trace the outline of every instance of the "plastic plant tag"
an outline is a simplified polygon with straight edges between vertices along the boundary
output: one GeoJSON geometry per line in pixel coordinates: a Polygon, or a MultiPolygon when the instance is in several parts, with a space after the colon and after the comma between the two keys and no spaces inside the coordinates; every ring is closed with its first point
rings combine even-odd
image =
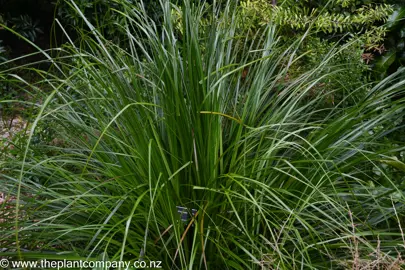
{"type": "MultiPolygon", "coordinates": [[[[178,212],[181,216],[181,220],[184,222],[187,222],[189,219],[189,212],[190,212],[188,208],[180,206],[176,206],[178,212]]],[[[197,212],[197,210],[195,209],[191,209],[192,216],[194,216],[197,212]]]]}

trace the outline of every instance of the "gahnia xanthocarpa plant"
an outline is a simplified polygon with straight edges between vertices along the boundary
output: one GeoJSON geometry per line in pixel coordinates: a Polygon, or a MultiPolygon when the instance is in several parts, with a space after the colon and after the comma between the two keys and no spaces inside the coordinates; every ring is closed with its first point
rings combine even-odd
{"type": "MultiPolygon", "coordinates": [[[[58,55],[48,58],[56,72],[52,74],[38,71],[44,79],[38,84],[26,83],[44,97],[34,105],[35,120],[31,122],[25,143],[17,159],[1,162],[1,188],[11,200],[11,208],[1,204],[0,246],[4,255],[27,260],[52,259],[90,259],[161,261],[163,269],[372,269],[401,265],[405,242],[402,227],[405,223],[403,184],[386,173],[382,168],[389,168],[403,174],[405,165],[392,157],[405,150],[403,145],[386,145],[384,138],[392,132],[392,123],[403,117],[405,81],[401,70],[377,84],[347,89],[348,81],[332,81],[351,69],[332,61],[345,47],[333,48],[314,68],[296,76],[289,76],[290,70],[304,54],[298,49],[310,33],[296,38],[288,46],[278,38],[277,29],[271,24],[253,36],[239,31],[242,21],[233,3],[222,4],[219,10],[215,2],[208,8],[185,0],[181,8],[175,8],[167,1],[161,1],[162,19],[159,24],[148,17],[142,4],[128,6],[124,12],[117,11],[122,22],[115,29],[127,38],[119,43],[108,40],[84,16],[72,0],[71,5],[83,19],[86,29],[79,33],[81,42],[62,46],[58,55]],[[54,138],[49,143],[37,142],[36,138],[47,133],[54,138]],[[331,101],[330,97],[342,91],[346,93],[343,99],[331,101]]],[[[11,83],[21,78],[8,69],[0,76],[11,83]]]]}

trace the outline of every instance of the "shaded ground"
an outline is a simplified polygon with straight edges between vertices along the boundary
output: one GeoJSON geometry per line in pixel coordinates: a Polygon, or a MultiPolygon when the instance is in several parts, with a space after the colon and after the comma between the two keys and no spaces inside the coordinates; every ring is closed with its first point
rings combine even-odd
{"type": "MultiPolygon", "coordinates": [[[[24,119],[19,116],[9,119],[4,119],[0,117],[0,155],[3,159],[8,153],[8,152],[14,148],[13,141],[16,135],[21,134],[21,132],[27,132],[27,123],[24,119]]],[[[0,205],[6,201],[6,196],[0,188],[0,205]]],[[[1,223],[1,217],[0,220],[1,223]]]]}

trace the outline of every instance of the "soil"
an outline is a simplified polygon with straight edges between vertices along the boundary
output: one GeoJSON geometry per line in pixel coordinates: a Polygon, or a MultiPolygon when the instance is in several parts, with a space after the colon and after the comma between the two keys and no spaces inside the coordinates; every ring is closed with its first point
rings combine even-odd
{"type": "MultiPolygon", "coordinates": [[[[27,122],[22,118],[18,116],[11,119],[2,119],[0,116],[0,153],[1,155],[6,151],[9,149],[13,149],[13,147],[14,147],[12,143],[13,139],[18,133],[23,132],[25,131],[27,126],[27,122]]],[[[0,204],[4,203],[6,201],[6,197],[4,193],[0,189],[0,204]]],[[[1,223],[1,218],[0,221],[1,223]]]]}

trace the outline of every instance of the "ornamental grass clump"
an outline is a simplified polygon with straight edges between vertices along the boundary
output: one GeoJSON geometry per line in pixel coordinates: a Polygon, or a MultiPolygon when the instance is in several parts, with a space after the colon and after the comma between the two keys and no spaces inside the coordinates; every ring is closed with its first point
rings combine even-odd
{"type": "Polygon", "coordinates": [[[376,85],[352,90],[348,95],[367,89],[365,97],[353,106],[319,106],[331,92],[343,90],[314,91],[324,79],[333,80],[334,72],[343,72],[350,67],[340,66],[331,73],[330,61],[343,48],[335,47],[315,68],[287,81],[288,69],[300,56],[295,53],[305,36],[299,38],[286,49],[284,44],[279,44],[275,27],[270,25],[253,39],[241,37],[238,26],[238,10],[231,2],[218,8],[215,3],[210,8],[184,1],[181,11],[181,32],[177,31],[180,22],[172,19],[172,5],[167,1],[160,1],[164,19],[159,26],[147,16],[143,4],[128,6],[120,15],[123,23],[117,24],[117,32],[125,34],[126,45],[118,46],[105,39],[87,20],[89,31],[83,31],[80,46],[73,42],[60,49],[62,55],[51,60],[58,71],[44,75],[44,81],[52,90],[39,106],[21,159],[2,163],[2,187],[9,196],[15,196],[14,219],[0,225],[3,255],[36,260],[49,256],[55,259],[93,259],[162,261],[163,269],[328,269],[342,266],[365,265],[364,261],[373,261],[372,253],[378,250],[379,258],[394,261],[404,248],[401,226],[404,215],[404,194],[396,179],[390,179],[379,166],[385,161],[393,170],[399,170],[402,162],[392,157],[404,150],[403,146],[393,149],[384,145],[384,139],[391,131],[386,127],[404,115],[404,82],[401,70],[376,85]],[[33,143],[34,139],[48,122],[57,141],[33,143]],[[210,24],[200,25],[202,18],[212,20],[210,24]],[[384,179],[385,185],[379,184],[378,179],[384,179]]]}

